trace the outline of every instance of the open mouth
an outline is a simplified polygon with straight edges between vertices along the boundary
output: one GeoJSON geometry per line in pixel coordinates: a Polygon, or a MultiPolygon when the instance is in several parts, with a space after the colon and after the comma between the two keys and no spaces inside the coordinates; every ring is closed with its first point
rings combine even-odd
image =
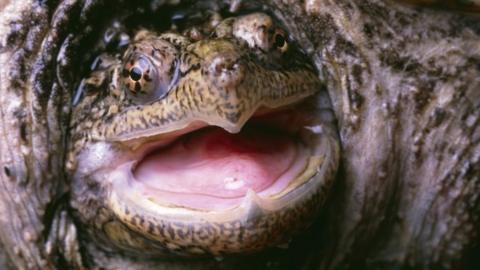
{"type": "Polygon", "coordinates": [[[207,126],[183,129],[167,139],[148,143],[141,147],[134,161],[122,166],[123,181],[119,181],[118,176],[114,182],[117,191],[125,191],[121,198],[128,197],[133,203],[141,201],[153,207],[218,213],[241,208],[253,200],[260,208],[272,210],[279,209],[288,204],[292,204],[292,197],[302,197],[301,192],[313,192],[299,187],[309,183],[315,185],[316,180],[314,176],[319,173],[323,163],[329,153],[321,125],[316,118],[310,115],[308,106],[304,104],[279,111],[257,115],[248,120],[239,133],[232,134],[219,127],[207,126]]]}
{"type": "Polygon", "coordinates": [[[194,209],[207,210],[224,210],[238,205],[250,190],[260,197],[272,196],[279,193],[283,190],[304,171],[312,152],[302,141],[297,134],[287,131],[278,126],[280,114],[249,121],[238,134],[232,134],[218,127],[206,127],[181,136],[171,143],[154,149],[136,164],[133,170],[133,179],[132,184],[145,196],[155,203],[173,205],[194,209]],[[266,118],[277,119],[277,127],[267,122],[266,118]]]}

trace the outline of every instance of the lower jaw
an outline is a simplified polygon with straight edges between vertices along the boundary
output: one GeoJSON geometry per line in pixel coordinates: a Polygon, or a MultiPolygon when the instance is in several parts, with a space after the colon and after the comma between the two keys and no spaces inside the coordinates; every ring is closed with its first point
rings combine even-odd
{"type": "MultiPolygon", "coordinates": [[[[291,186],[272,196],[263,196],[252,191],[248,191],[245,196],[234,200],[230,207],[215,210],[195,209],[177,205],[159,202],[149,199],[129,184],[128,178],[132,176],[124,175],[122,179],[118,178],[112,187],[113,191],[108,197],[108,208],[112,210],[117,219],[129,229],[155,243],[155,247],[162,246],[162,250],[156,249],[162,254],[175,254],[191,256],[196,256],[206,254],[219,255],[256,252],[269,247],[284,246],[296,235],[310,226],[323,204],[334,176],[333,172],[336,168],[335,161],[327,154],[311,158],[303,173],[294,181],[303,182],[291,186]]],[[[131,169],[134,164],[126,164],[125,170],[131,169]]],[[[109,237],[118,237],[119,233],[115,233],[109,237]]]]}

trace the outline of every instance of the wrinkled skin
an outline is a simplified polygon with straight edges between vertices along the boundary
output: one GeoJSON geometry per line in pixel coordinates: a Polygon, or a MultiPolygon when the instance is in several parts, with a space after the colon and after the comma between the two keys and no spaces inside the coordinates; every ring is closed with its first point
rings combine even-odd
{"type": "MultiPolygon", "coordinates": [[[[318,220],[309,231],[293,240],[288,247],[271,249],[256,254],[213,258],[149,260],[131,256],[126,252],[97,248],[96,241],[86,235],[84,225],[74,218],[70,204],[71,180],[66,174],[66,145],[69,141],[68,125],[73,91],[80,78],[78,67],[87,60],[77,58],[87,47],[92,27],[105,23],[96,16],[95,10],[105,8],[93,1],[87,4],[71,1],[31,8],[39,4],[26,1],[8,6],[1,20],[2,46],[0,78],[1,132],[0,156],[2,167],[0,197],[0,238],[10,267],[21,269],[98,268],[167,269],[191,269],[270,268],[274,269],[391,268],[457,269],[466,266],[478,242],[480,143],[479,139],[480,27],[476,19],[436,10],[420,10],[380,1],[320,1],[306,1],[303,5],[281,1],[264,1],[268,8],[278,18],[316,66],[321,80],[330,96],[337,120],[342,147],[342,163],[337,180],[318,220]]],[[[128,4],[116,2],[110,16],[115,16],[117,9],[128,8],[128,4]]],[[[253,3],[247,2],[239,7],[246,8],[253,3]]]]}
{"type": "MultiPolygon", "coordinates": [[[[144,30],[137,32],[123,54],[101,54],[99,66],[82,81],[72,114],[71,135],[71,148],[68,154],[67,168],[72,180],[71,205],[81,222],[89,225],[92,237],[104,240],[102,246],[155,257],[168,254],[193,255],[208,254],[213,255],[249,253],[288,243],[293,234],[309,226],[325,199],[339,164],[339,146],[331,105],[312,66],[269,15],[261,13],[252,13],[219,21],[212,31],[203,26],[195,29],[207,38],[192,38],[174,31],[161,34],[144,30]],[[257,174],[259,164],[269,164],[255,157],[264,155],[269,160],[276,158],[275,151],[280,155],[268,175],[282,174],[275,184],[287,179],[286,186],[277,190],[269,184],[262,187],[265,178],[257,174]],[[268,138],[262,144],[254,144],[262,138],[268,138]],[[192,161],[198,153],[200,161],[192,161]],[[300,169],[288,164],[298,164],[300,169]],[[148,168],[149,159],[153,167],[148,168]],[[315,127],[320,131],[310,131],[315,127]]],[[[181,32],[193,33],[193,29],[188,28],[181,32]]],[[[212,25],[211,19],[203,25],[212,25]]]]}

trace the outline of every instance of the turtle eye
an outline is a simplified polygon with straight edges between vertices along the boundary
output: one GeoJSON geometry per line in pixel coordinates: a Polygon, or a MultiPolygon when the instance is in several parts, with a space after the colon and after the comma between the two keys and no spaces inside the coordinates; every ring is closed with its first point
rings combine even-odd
{"type": "Polygon", "coordinates": [[[130,79],[136,82],[138,82],[143,76],[143,72],[140,68],[136,67],[132,67],[129,72],[130,79]]]}
{"type": "Polygon", "coordinates": [[[274,34],[273,37],[273,48],[278,50],[283,53],[287,51],[288,49],[288,43],[285,34],[282,30],[278,29],[277,29],[274,34]]]}
{"type": "Polygon", "coordinates": [[[146,103],[164,97],[168,90],[168,82],[163,82],[158,75],[158,71],[154,64],[146,57],[141,55],[133,55],[125,62],[122,74],[124,83],[128,96],[135,101],[141,103],[146,103]]]}

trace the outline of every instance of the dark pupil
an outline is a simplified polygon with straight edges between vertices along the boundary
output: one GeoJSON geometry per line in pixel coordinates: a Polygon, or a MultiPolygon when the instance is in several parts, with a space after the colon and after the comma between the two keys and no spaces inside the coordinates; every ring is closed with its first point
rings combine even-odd
{"type": "Polygon", "coordinates": [[[278,34],[275,36],[275,40],[274,47],[279,48],[283,47],[285,42],[285,38],[282,35],[278,34]]]}
{"type": "Polygon", "coordinates": [[[140,80],[142,76],[142,72],[139,68],[135,67],[133,67],[130,71],[130,76],[132,80],[136,81],[140,80]]]}

